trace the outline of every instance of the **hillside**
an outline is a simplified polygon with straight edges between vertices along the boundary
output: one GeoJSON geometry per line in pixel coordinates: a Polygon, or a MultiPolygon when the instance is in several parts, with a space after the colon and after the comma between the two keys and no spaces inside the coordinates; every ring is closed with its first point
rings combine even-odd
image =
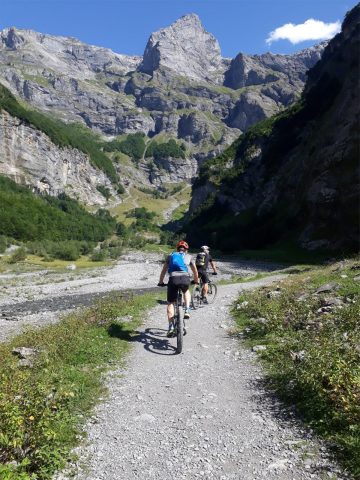
{"type": "Polygon", "coordinates": [[[303,96],[298,103],[281,113],[254,126],[221,155],[205,162],[194,185],[191,212],[187,230],[192,241],[204,243],[204,239],[225,250],[239,249],[243,247],[263,247],[278,241],[291,241],[308,249],[355,250],[359,247],[359,81],[360,8],[358,4],[345,18],[341,32],[326,47],[322,59],[310,72],[303,96]]]}
{"type": "Polygon", "coordinates": [[[21,241],[48,240],[56,241],[71,240],[98,242],[108,237],[115,229],[115,221],[106,211],[101,210],[95,215],[90,214],[77,202],[63,195],[58,198],[45,195],[41,196],[36,195],[29,189],[19,185],[7,178],[0,176],[0,201],[1,205],[0,214],[0,235],[6,236],[21,241]]]}

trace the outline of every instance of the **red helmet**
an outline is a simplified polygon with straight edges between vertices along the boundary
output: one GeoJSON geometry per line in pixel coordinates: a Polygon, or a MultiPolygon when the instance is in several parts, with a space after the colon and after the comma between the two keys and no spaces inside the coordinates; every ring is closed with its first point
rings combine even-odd
{"type": "Polygon", "coordinates": [[[176,247],[176,249],[178,249],[182,247],[186,250],[190,249],[189,248],[189,246],[186,241],[180,240],[182,241],[179,241],[176,247]]]}

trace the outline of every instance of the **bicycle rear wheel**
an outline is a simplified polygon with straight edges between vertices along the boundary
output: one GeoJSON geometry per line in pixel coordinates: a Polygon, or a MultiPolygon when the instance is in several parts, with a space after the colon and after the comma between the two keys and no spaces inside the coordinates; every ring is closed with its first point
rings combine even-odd
{"type": "Polygon", "coordinates": [[[217,295],[217,285],[214,283],[210,282],[208,287],[208,291],[207,298],[209,304],[210,304],[214,302],[217,295]]]}
{"type": "Polygon", "coordinates": [[[199,286],[200,285],[195,285],[192,292],[191,297],[191,305],[194,310],[198,308],[199,308],[201,301],[201,290],[199,286]]]}
{"type": "Polygon", "coordinates": [[[175,305],[175,319],[174,317],[175,322],[176,334],[177,342],[176,353],[179,354],[182,352],[183,346],[184,324],[181,307],[182,297],[181,292],[178,296],[177,301],[175,305]]]}

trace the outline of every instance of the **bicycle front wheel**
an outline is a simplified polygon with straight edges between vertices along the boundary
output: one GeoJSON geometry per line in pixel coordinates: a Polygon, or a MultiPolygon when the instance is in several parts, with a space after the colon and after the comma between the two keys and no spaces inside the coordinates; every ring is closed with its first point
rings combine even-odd
{"type": "Polygon", "coordinates": [[[214,302],[217,295],[217,285],[214,283],[209,283],[207,298],[209,304],[213,303],[214,302]]]}
{"type": "Polygon", "coordinates": [[[194,310],[198,308],[199,308],[201,301],[201,290],[199,286],[197,285],[195,285],[192,292],[191,299],[191,305],[194,310]]]}

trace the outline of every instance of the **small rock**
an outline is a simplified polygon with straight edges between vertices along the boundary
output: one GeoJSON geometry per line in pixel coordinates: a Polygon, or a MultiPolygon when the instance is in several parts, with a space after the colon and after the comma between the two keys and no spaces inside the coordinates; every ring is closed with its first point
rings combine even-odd
{"type": "Polygon", "coordinates": [[[69,265],[65,268],[68,270],[76,270],[76,268],[77,268],[75,264],[70,264],[72,265],[69,265]]]}
{"type": "Polygon", "coordinates": [[[315,292],[316,294],[329,292],[337,290],[341,287],[340,286],[337,282],[330,282],[319,287],[315,292]]]}
{"type": "Polygon", "coordinates": [[[249,303],[248,301],[243,301],[242,303],[238,304],[237,303],[236,309],[239,310],[246,307],[249,303]]]}
{"type": "Polygon", "coordinates": [[[267,293],[267,298],[275,298],[280,296],[281,295],[281,291],[277,290],[273,290],[275,291],[271,291],[267,293]]]}
{"type": "Polygon", "coordinates": [[[260,324],[267,324],[268,322],[268,320],[267,319],[263,317],[258,317],[260,318],[251,318],[252,321],[260,324]]]}
{"type": "Polygon", "coordinates": [[[153,415],[144,413],[139,416],[135,418],[135,420],[144,422],[151,423],[155,421],[155,417],[153,415]]]}
{"type": "Polygon", "coordinates": [[[36,349],[25,347],[17,347],[12,350],[13,354],[19,357],[19,365],[22,366],[32,368],[34,364],[35,357],[41,352],[37,349],[36,349]]]}
{"type": "Polygon", "coordinates": [[[352,279],[357,282],[360,282],[360,275],[355,277],[352,279]]]}
{"type": "Polygon", "coordinates": [[[339,306],[343,304],[342,300],[340,298],[336,297],[324,297],[321,301],[321,305],[325,307],[328,306],[339,306]]]}
{"type": "Polygon", "coordinates": [[[252,351],[255,352],[264,351],[268,348],[264,345],[256,345],[252,347],[252,351]]]}
{"type": "Polygon", "coordinates": [[[304,350],[300,350],[302,351],[296,352],[290,351],[290,356],[293,361],[300,362],[304,360],[306,355],[306,352],[304,350]]]}

